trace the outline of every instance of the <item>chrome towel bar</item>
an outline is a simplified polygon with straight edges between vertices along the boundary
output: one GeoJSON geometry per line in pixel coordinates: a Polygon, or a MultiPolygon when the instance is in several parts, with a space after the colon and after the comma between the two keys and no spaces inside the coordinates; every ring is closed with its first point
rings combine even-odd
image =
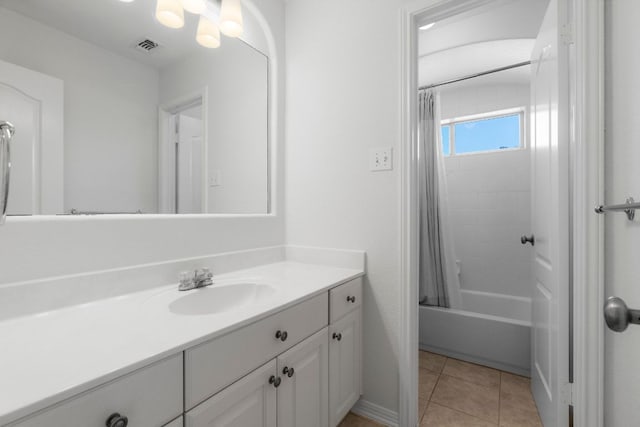
{"type": "Polygon", "coordinates": [[[601,205],[596,207],[595,210],[596,213],[614,212],[622,212],[626,213],[628,219],[631,221],[635,218],[635,210],[640,208],[640,203],[635,202],[633,198],[630,197],[626,199],[626,204],[610,205],[601,205]]]}

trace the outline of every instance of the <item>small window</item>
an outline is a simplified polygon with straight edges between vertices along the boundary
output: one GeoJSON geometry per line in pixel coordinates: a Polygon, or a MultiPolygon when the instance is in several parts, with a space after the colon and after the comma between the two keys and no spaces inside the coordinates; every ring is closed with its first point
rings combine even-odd
{"type": "Polygon", "coordinates": [[[523,109],[490,113],[482,115],[444,121],[442,123],[442,146],[444,155],[447,156],[518,149],[523,147],[522,129],[523,121],[523,109]]]}
{"type": "Polygon", "coordinates": [[[449,156],[451,154],[450,147],[451,149],[450,140],[450,136],[451,130],[449,126],[443,126],[441,127],[442,133],[442,144],[443,152],[445,156],[449,156]]]}

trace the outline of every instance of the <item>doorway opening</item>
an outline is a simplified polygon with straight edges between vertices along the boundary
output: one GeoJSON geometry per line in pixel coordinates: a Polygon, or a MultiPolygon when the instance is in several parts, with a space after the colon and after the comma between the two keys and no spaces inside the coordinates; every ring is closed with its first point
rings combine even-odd
{"type": "Polygon", "coordinates": [[[419,335],[419,413],[424,415],[427,426],[445,413],[463,419],[492,422],[524,420],[538,426],[540,420],[530,387],[532,345],[532,285],[534,281],[530,235],[533,228],[530,117],[532,72],[531,59],[548,3],[521,0],[508,3],[495,2],[423,24],[418,35],[418,74],[419,94],[418,141],[419,235],[418,239],[419,335]],[[461,392],[453,399],[448,396],[454,388],[467,389],[469,396],[461,392]],[[505,398],[516,405],[500,404],[505,398]],[[469,405],[469,400],[481,402],[478,406],[469,405]]]}

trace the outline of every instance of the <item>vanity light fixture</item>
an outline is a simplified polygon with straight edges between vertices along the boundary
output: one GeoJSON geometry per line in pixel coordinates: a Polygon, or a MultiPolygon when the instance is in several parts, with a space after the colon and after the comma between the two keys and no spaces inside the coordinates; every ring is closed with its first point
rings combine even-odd
{"type": "Polygon", "coordinates": [[[156,11],[156,19],[162,24],[170,28],[176,29],[184,27],[184,11],[182,6],[180,0],[157,0],[156,11]]]}
{"type": "Polygon", "coordinates": [[[230,37],[238,37],[242,35],[243,31],[243,20],[240,0],[222,0],[220,16],[220,29],[222,33],[230,37]]]}
{"type": "Polygon", "coordinates": [[[206,4],[205,0],[181,0],[182,7],[188,12],[195,14],[199,14],[203,13],[206,9],[206,4]]]}
{"type": "MultiPolygon", "coordinates": [[[[183,28],[185,21],[184,14],[185,10],[200,16],[196,34],[196,41],[201,45],[208,48],[218,48],[221,43],[221,32],[230,37],[240,37],[243,32],[243,24],[241,0],[221,0],[221,5],[218,10],[218,1],[210,2],[206,0],[157,0],[156,7],[156,19],[162,24],[170,28],[183,28]]],[[[120,0],[127,2],[134,0],[120,0]]]]}
{"type": "Polygon", "coordinates": [[[217,24],[214,21],[201,14],[197,30],[196,41],[201,45],[208,48],[217,48],[221,45],[220,35],[220,31],[217,24]]]}
{"type": "Polygon", "coordinates": [[[122,2],[126,3],[130,3],[134,1],[135,0],[119,0],[122,2]]]}
{"type": "Polygon", "coordinates": [[[435,22],[433,22],[419,27],[420,30],[427,30],[431,28],[435,25],[435,22]]]}

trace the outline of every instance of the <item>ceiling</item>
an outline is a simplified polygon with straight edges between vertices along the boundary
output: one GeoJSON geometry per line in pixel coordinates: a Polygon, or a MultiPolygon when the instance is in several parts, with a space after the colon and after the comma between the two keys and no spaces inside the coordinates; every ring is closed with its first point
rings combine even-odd
{"type": "MultiPolygon", "coordinates": [[[[0,5],[63,32],[120,55],[159,69],[187,56],[206,49],[197,44],[195,36],[199,17],[185,11],[185,26],[180,29],[170,29],[160,24],[154,17],[156,0],[136,0],[130,3],[113,0],[0,0],[0,5]],[[137,42],[147,38],[161,45],[150,53],[134,49],[137,42]]],[[[222,43],[236,43],[232,40],[223,36],[222,43]]],[[[251,18],[244,10],[245,26],[251,18]]],[[[212,10],[217,7],[212,2],[208,5],[212,10]]]]}
{"type": "MultiPolygon", "coordinates": [[[[509,40],[497,40],[470,44],[435,53],[430,55],[421,57],[419,64],[419,82],[420,86],[435,84],[448,80],[462,77],[530,60],[530,56],[535,40],[531,39],[513,39],[509,40]]],[[[530,67],[520,67],[512,70],[505,71],[482,77],[476,84],[528,84],[530,67]]],[[[474,82],[466,82],[467,85],[474,82]]],[[[463,83],[455,83],[460,86],[463,83]]]]}
{"type": "MultiPolygon", "coordinates": [[[[497,0],[478,8],[450,17],[438,20],[431,29],[419,31],[419,86],[429,85],[494,69],[530,60],[531,53],[548,4],[548,0],[497,0]]],[[[521,67],[516,69],[505,71],[460,83],[456,83],[456,87],[483,84],[528,84],[531,67],[521,67]]]]}

